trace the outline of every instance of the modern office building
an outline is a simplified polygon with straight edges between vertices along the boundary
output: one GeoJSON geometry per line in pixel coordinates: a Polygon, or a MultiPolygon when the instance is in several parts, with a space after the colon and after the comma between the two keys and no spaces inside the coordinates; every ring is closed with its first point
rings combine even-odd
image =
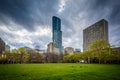
{"type": "Polygon", "coordinates": [[[0,37],[0,54],[4,53],[2,52],[5,51],[5,43],[0,37]]]}
{"type": "Polygon", "coordinates": [[[61,22],[60,18],[59,18],[55,16],[53,16],[52,19],[52,38],[54,45],[55,43],[58,48],[59,48],[60,52],[61,54],[62,52],[62,35],[61,26],[61,22]]]}
{"type": "Polygon", "coordinates": [[[83,30],[83,51],[88,50],[91,43],[93,43],[95,40],[104,39],[108,41],[108,22],[105,20],[103,19],[99,21],[94,24],[83,30]]]}

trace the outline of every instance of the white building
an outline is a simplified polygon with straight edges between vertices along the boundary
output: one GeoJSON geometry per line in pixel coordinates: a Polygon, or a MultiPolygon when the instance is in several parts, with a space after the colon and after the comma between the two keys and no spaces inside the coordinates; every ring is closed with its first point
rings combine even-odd
{"type": "Polygon", "coordinates": [[[51,41],[48,45],[47,52],[50,53],[60,54],[60,51],[58,47],[52,42],[51,41]]]}
{"type": "Polygon", "coordinates": [[[71,47],[66,47],[64,50],[64,54],[73,54],[74,53],[74,49],[71,47]]]}

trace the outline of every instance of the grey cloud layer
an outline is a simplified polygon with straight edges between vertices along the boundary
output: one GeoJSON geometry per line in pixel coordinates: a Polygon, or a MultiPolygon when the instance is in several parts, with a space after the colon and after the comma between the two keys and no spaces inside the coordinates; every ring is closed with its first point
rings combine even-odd
{"type": "MultiPolygon", "coordinates": [[[[81,47],[83,42],[81,38],[83,37],[82,32],[82,30],[96,22],[103,18],[107,20],[108,20],[109,24],[109,35],[110,33],[109,38],[111,40],[109,40],[112,45],[120,46],[120,44],[117,43],[120,43],[120,41],[119,34],[116,34],[116,32],[119,33],[120,31],[120,21],[119,23],[120,19],[120,1],[118,0],[112,1],[114,0],[90,0],[92,1],[85,0],[81,0],[73,1],[75,0],[70,0],[67,4],[66,6],[66,10],[61,15],[65,17],[67,16],[67,21],[71,22],[72,25],[70,26],[74,28],[74,33],[71,33],[72,37],[73,37],[72,39],[78,38],[79,36],[79,41],[76,41],[76,45],[78,46],[81,45],[81,47]],[[117,30],[114,30],[114,28],[117,28],[117,30]]],[[[68,44],[72,46],[74,44],[72,43],[70,44],[68,44]]],[[[67,31],[69,32],[69,30],[67,31]]],[[[69,35],[71,34],[67,34],[69,35]]]]}
{"type": "Polygon", "coordinates": [[[56,7],[57,5],[55,4],[58,4],[57,0],[49,0],[51,1],[45,0],[44,1],[38,0],[33,0],[35,1],[31,0],[0,0],[0,22],[6,24],[10,25],[10,21],[7,19],[9,19],[20,25],[21,25],[25,28],[29,30],[33,30],[34,29],[34,25],[39,24],[50,24],[50,22],[48,21],[45,20],[50,20],[50,18],[55,11],[56,13],[56,7]]]}
{"type": "MultiPolygon", "coordinates": [[[[27,31],[32,33],[32,32],[36,31],[36,27],[39,25],[44,28],[47,24],[50,29],[51,27],[51,18],[54,14],[55,15],[61,18],[62,22],[63,40],[63,44],[65,47],[68,46],[72,46],[76,48],[82,48],[83,42],[82,38],[83,36],[82,31],[87,27],[103,18],[109,21],[109,34],[110,32],[109,38],[110,36],[109,40],[112,45],[120,46],[120,39],[119,35],[120,29],[120,1],[118,0],[90,0],[92,1],[86,0],[62,0],[67,2],[65,4],[63,7],[64,9],[60,14],[58,11],[60,3],[61,0],[0,0],[0,25],[5,25],[11,30],[15,30],[26,29],[27,31]],[[12,28],[13,24],[10,23],[13,22],[16,26],[12,28]]],[[[38,44],[42,46],[43,47],[48,44],[49,41],[51,41],[51,36],[34,36],[34,38],[30,40],[33,42],[31,45],[36,45],[38,44]],[[40,39],[39,40],[39,41],[36,40],[40,39]]],[[[3,39],[7,39],[7,37],[12,36],[14,40],[15,34],[0,31],[0,34],[8,35],[3,39]]],[[[24,45],[26,45],[22,43],[20,45],[19,42],[15,44],[12,41],[8,40],[11,45],[21,46],[24,45]]]]}

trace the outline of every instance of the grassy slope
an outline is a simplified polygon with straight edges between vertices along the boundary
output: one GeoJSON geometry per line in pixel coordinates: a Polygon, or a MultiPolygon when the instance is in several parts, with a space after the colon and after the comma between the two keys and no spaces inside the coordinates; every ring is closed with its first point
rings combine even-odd
{"type": "Polygon", "coordinates": [[[7,64],[3,65],[0,64],[0,80],[120,80],[120,65],[107,65],[99,64],[101,65],[97,64],[13,64],[15,65],[11,64],[7,64]]]}

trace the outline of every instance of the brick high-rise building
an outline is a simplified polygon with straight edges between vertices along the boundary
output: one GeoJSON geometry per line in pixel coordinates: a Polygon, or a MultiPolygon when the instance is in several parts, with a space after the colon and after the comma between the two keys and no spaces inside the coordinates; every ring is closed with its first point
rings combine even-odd
{"type": "Polygon", "coordinates": [[[5,43],[0,37],[0,53],[1,55],[4,50],[5,52],[5,43]]]}
{"type": "Polygon", "coordinates": [[[103,19],[99,21],[94,24],[83,30],[83,51],[88,50],[91,43],[93,43],[95,40],[104,39],[108,41],[108,22],[105,20],[103,19]]]}

